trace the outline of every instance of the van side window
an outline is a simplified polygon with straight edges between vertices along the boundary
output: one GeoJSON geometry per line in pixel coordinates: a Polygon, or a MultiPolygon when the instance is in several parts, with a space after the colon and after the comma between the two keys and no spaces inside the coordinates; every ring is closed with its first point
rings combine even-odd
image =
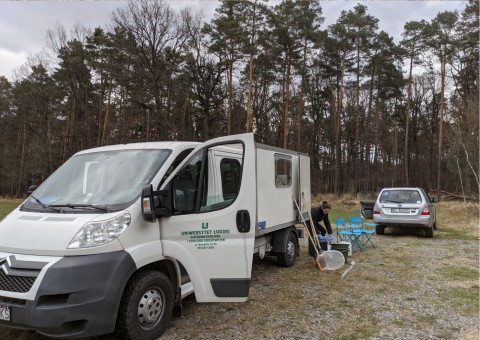
{"type": "Polygon", "coordinates": [[[192,156],[189,159],[173,178],[172,182],[173,206],[175,215],[197,213],[218,210],[229,206],[237,197],[240,189],[242,172],[242,165],[244,148],[242,144],[237,143],[233,144],[217,145],[209,148],[200,150],[192,156]]]}
{"type": "Polygon", "coordinates": [[[283,155],[275,154],[275,183],[276,187],[290,187],[292,180],[292,162],[290,157],[283,155]]]}
{"type": "Polygon", "coordinates": [[[189,162],[185,164],[181,170],[177,173],[172,181],[173,201],[173,206],[175,210],[175,214],[180,214],[193,213],[195,210],[195,203],[198,190],[202,160],[202,155],[203,151],[199,150],[190,160],[189,162]]]}
{"type": "Polygon", "coordinates": [[[233,199],[237,196],[240,188],[241,172],[241,166],[239,161],[235,159],[223,158],[220,163],[221,176],[222,186],[222,191],[224,200],[233,199]]]}
{"type": "Polygon", "coordinates": [[[167,170],[165,174],[160,182],[158,186],[159,189],[163,183],[185,158],[190,154],[193,149],[189,148],[181,152],[175,159],[167,170]]]}

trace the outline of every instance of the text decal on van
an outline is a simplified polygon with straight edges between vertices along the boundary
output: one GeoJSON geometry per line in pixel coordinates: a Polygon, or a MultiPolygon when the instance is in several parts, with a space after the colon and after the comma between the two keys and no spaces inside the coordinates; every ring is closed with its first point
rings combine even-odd
{"type": "Polygon", "coordinates": [[[218,244],[226,241],[224,235],[230,234],[230,230],[224,229],[216,229],[208,230],[208,223],[202,223],[202,230],[181,231],[181,236],[189,236],[187,242],[192,243],[197,249],[202,250],[214,250],[218,244]]]}

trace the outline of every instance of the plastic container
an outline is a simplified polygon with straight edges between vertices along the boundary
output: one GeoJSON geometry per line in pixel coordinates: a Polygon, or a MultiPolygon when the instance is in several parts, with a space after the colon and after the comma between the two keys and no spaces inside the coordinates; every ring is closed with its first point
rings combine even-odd
{"type": "Polygon", "coordinates": [[[321,271],[328,270],[336,270],[340,268],[345,264],[345,260],[344,255],[340,252],[336,250],[329,250],[321,253],[319,257],[320,261],[319,262],[321,271]]]}
{"type": "Polygon", "coordinates": [[[329,249],[329,242],[325,240],[320,240],[320,246],[322,251],[328,251],[329,249]]]}
{"type": "Polygon", "coordinates": [[[345,264],[347,261],[347,260],[349,253],[349,248],[351,247],[350,243],[332,243],[331,245],[331,249],[334,250],[340,251],[343,255],[345,259],[345,264]]]}
{"type": "Polygon", "coordinates": [[[340,241],[342,242],[338,242],[338,244],[347,244],[348,246],[348,256],[352,256],[352,247],[350,242],[346,241],[340,241]]]}
{"type": "Polygon", "coordinates": [[[328,237],[323,237],[322,235],[318,235],[318,239],[320,244],[321,251],[324,251],[331,250],[331,239],[328,237]]]}

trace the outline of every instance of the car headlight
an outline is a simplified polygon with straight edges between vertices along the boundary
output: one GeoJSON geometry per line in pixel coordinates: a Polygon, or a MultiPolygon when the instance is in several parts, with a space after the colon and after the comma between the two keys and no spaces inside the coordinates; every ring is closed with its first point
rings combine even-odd
{"type": "Polygon", "coordinates": [[[77,232],[70,242],[67,248],[71,249],[86,248],[98,246],[111,242],[127,229],[131,221],[131,215],[126,211],[121,214],[113,218],[103,221],[87,223],[77,232]]]}

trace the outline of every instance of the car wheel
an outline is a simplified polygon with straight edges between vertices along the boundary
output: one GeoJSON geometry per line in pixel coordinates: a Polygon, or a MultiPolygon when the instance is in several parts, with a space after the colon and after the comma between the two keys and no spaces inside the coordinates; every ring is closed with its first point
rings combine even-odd
{"type": "Polygon", "coordinates": [[[436,220],[433,225],[433,229],[436,230],[437,230],[436,220]]]}
{"type": "Polygon", "coordinates": [[[120,339],[154,339],[159,337],[165,330],[171,316],[173,305],[173,291],[169,279],[162,273],[155,271],[146,271],[138,274],[131,279],[127,285],[122,298],[117,319],[116,334],[120,339]]]}
{"type": "Polygon", "coordinates": [[[430,227],[425,229],[425,236],[428,238],[433,238],[434,225],[433,225],[430,227]]]}
{"type": "Polygon", "coordinates": [[[286,267],[290,267],[294,265],[296,261],[297,253],[297,239],[295,234],[293,231],[288,233],[285,252],[281,253],[277,256],[277,261],[280,266],[286,267]]]}
{"type": "Polygon", "coordinates": [[[380,235],[384,235],[385,227],[385,226],[378,225],[375,227],[376,233],[376,234],[380,235]]]}

